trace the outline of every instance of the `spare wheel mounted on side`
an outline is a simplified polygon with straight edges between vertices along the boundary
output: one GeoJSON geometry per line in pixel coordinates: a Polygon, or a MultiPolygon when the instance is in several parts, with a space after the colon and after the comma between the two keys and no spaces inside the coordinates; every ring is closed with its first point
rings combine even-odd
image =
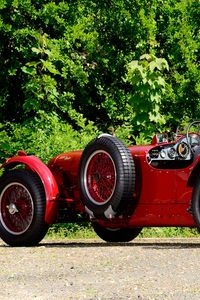
{"type": "Polygon", "coordinates": [[[135,185],[135,167],[133,159],[129,149],[118,139],[112,136],[106,135],[101,135],[100,137],[95,139],[88,144],[84,150],[81,158],[80,169],[80,184],[82,200],[86,210],[92,217],[103,218],[107,218],[109,219],[128,211],[129,207],[131,207],[135,185]]]}

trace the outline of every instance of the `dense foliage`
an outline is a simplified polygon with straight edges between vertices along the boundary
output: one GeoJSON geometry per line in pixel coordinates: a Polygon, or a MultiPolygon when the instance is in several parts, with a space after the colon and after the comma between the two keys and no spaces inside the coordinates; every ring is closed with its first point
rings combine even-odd
{"type": "Polygon", "coordinates": [[[35,153],[45,160],[61,151],[82,147],[97,134],[97,130],[115,133],[127,141],[132,135],[136,140],[142,136],[148,138],[154,131],[176,126],[186,118],[200,118],[200,70],[199,66],[200,56],[200,2],[196,0],[113,0],[98,1],[80,0],[56,1],[44,0],[0,0],[0,112],[0,159],[13,154],[19,147],[35,153]]]}

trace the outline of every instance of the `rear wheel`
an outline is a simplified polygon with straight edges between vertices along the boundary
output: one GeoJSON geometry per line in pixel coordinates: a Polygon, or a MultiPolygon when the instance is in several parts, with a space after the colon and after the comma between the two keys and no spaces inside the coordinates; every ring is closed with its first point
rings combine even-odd
{"type": "Polygon", "coordinates": [[[117,229],[111,228],[106,228],[95,222],[95,223],[91,224],[93,225],[93,228],[97,235],[102,239],[107,242],[128,242],[132,240],[137,237],[142,230],[142,228],[115,228],[117,229]]]}
{"type": "Polygon", "coordinates": [[[87,212],[92,216],[103,218],[111,218],[124,213],[128,214],[133,203],[133,195],[135,187],[135,168],[133,159],[129,150],[121,141],[114,137],[110,136],[102,136],[89,143],[83,152],[81,159],[80,170],[80,184],[82,196],[82,201],[84,204],[87,212]]]}
{"type": "Polygon", "coordinates": [[[191,208],[193,216],[194,219],[199,230],[200,228],[200,175],[196,178],[196,182],[195,185],[193,189],[192,200],[191,204],[191,208]]]}
{"type": "Polygon", "coordinates": [[[48,229],[48,225],[44,222],[45,208],[45,192],[40,179],[32,170],[14,170],[7,173],[0,178],[0,237],[8,244],[12,246],[30,246],[38,244],[45,235],[48,229]]]}

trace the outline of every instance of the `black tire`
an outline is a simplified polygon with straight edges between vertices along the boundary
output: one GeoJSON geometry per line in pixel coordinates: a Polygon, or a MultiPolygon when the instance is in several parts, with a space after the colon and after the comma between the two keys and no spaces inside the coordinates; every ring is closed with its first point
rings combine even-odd
{"type": "Polygon", "coordinates": [[[95,232],[100,238],[107,242],[128,242],[132,240],[137,237],[142,230],[142,228],[118,228],[116,229],[106,228],[95,222],[92,225],[95,232]]]}
{"type": "Polygon", "coordinates": [[[0,178],[0,236],[2,240],[11,246],[33,246],[38,244],[42,240],[46,233],[49,226],[45,223],[44,219],[46,204],[44,188],[40,179],[34,171],[22,169],[24,170],[13,170],[6,173],[0,178]]]}
{"type": "Polygon", "coordinates": [[[133,195],[135,188],[135,167],[133,159],[129,149],[117,138],[110,136],[102,136],[95,139],[88,144],[82,154],[80,165],[80,178],[81,198],[87,212],[93,217],[107,218],[109,219],[122,214],[129,214],[131,209],[133,208],[133,195]]]}
{"type": "Polygon", "coordinates": [[[200,228],[200,175],[196,178],[196,182],[195,185],[193,189],[192,198],[191,206],[192,214],[198,228],[199,230],[200,228]]]}

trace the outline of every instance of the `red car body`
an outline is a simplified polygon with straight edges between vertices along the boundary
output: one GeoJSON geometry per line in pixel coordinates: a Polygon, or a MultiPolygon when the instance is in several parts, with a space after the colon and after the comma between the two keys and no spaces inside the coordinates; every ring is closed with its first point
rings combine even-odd
{"type": "MultiPolygon", "coordinates": [[[[158,169],[151,166],[148,162],[146,157],[149,151],[158,145],[149,145],[147,146],[139,146],[129,147],[136,165],[136,189],[134,197],[131,201],[135,201],[138,204],[134,212],[131,216],[123,218],[115,218],[115,219],[112,225],[112,220],[109,220],[111,226],[128,226],[154,226],[196,226],[190,212],[190,204],[194,181],[190,183],[189,179],[191,178],[193,170],[200,160],[197,160],[187,167],[182,169],[158,169]]],[[[63,173],[67,174],[70,180],[69,188],[71,188],[71,196],[64,188],[63,191],[65,193],[66,199],[70,203],[74,203],[77,209],[77,212],[85,212],[84,207],[80,201],[80,188],[78,180],[79,166],[82,151],[76,151],[59,155],[51,160],[48,165],[61,189],[65,186],[63,179],[63,173]]],[[[103,220],[103,222],[107,222],[107,220],[103,220]]]]}
{"type": "MultiPolygon", "coordinates": [[[[33,228],[32,232],[33,244],[38,243],[46,232],[42,227],[58,222],[76,222],[80,215],[97,226],[96,232],[104,239],[108,241],[128,241],[132,238],[116,237],[112,239],[115,229],[126,234],[126,230],[142,229],[142,227],[161,226],[176,226],[199,227],[199,219],[200,153],[200,138],[198,133],[189,132],[190,128],[200,122],[192,122],[189,127],[186,134],[176,136],[173,140],[166,139],[166,134],[155,135],[150,145],[146,145],[125,147],[119,140],[108,135],[102,135],[92,142],[82,151],[74,151],[61,154],[51,159],[47,166],[36,157],[27,155],[23,151],[19,151],[17,155],[6,160],[1,167],[5,170],[9,170],[21,165],[33,173],[33,178],[36,182],[36,187],[41,181],[40,194],[45,193],[45,207],[42,213],[43,221],[38,221],[44,233],[38,236],[33,228]],[[123,161],[118,166],[118,160],[123,161]],[[34,240],[34,233],[37,237],[34,240]],[[34,178],[35,173],[38,177],[34,178]]],[[[0,190],[0,235],[9,245],[31,245],[30,238],[27,233],[31,229],[35,211],[36,196],[32,195],[32,191],[29,183],[23,183],[23,176],[14,174],[15,180],[12,180],[12,173],[1,180],[3,186],[0,190]],[[24,200],[25,204],[35,209],[29,209],[29,222],[26,228],[18,226],[19,220],[18,216],[20,207],[17,203],[24,195],[23,187],[31,200],[24,200]],[[10,198],[15,194],[22,194],[12,202],[10,198]]],[[[22,213],[26,214],[22,205],[22,213]]]]}

